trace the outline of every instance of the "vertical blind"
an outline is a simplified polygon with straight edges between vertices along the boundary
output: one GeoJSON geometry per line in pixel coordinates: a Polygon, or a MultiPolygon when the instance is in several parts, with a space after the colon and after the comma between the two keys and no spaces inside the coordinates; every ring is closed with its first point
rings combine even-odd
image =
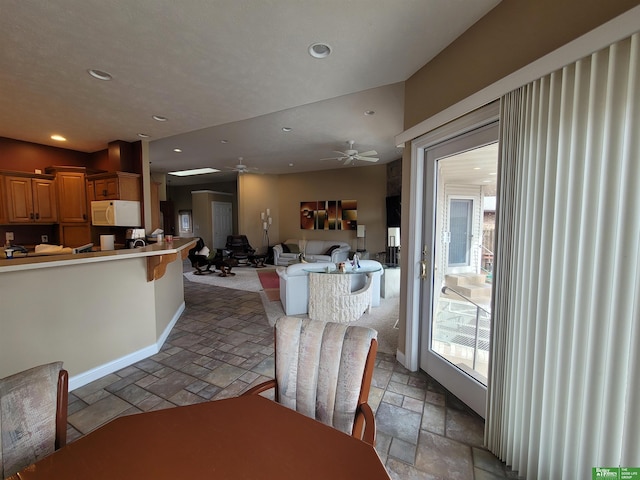
{"type": "Polygon", "coordinates": [[[490,450],[529,479],[591,478],[592,467],[640,466],[640,38],[639,33],[506,95],[501,102],[501,152],[492,354],[485,440],[490,450]]]}

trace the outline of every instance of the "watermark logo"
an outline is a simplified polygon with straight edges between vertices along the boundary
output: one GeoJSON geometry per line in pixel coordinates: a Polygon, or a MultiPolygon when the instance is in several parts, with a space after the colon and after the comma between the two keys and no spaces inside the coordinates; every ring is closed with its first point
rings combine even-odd
{"type": "Polygon", "coordinates": [[[640,480],[640,468],[626,467],[592,467],[592,480],[640,480]]]}

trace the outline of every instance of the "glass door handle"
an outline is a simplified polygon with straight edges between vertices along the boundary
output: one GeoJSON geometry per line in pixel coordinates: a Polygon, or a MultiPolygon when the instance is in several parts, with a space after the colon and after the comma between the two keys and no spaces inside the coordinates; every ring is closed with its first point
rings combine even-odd
{"type": "Polygon", "coordinates": [[[427,277],[427,263],[425,260],[421,260],[423,261],[420,261],[420,279],[426,279],[427,277]]]}

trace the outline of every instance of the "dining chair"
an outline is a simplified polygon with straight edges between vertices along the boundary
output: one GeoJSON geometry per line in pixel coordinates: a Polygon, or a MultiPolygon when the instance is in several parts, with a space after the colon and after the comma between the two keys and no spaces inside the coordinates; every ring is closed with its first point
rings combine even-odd
{"type": "Polygon", "coordinates": [[[244,395],[257,394],[275,388],[275,401],[375,446],[375,421],[372,409],[367,403],[377,349],[377,332],[371,328],[285,316],[277,320],[275,327],[275,378],[251,388],[244,395]]]}
{"type": "Polygon", "coordinates": [[[63,362],[56,362],[40,366],[0,379],[0,478],[6,478],[67,444],[68,372],[62,368],[63,362]]]}

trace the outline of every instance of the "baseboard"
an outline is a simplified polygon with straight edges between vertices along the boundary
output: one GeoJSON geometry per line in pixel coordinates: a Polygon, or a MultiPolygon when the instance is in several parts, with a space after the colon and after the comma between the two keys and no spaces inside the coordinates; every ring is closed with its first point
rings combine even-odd
{"type": "Polygon", "coordinates": [[[396,358],[398,362],[402,364],[406,369],[405,358],[405,354],[398,349],[397,348],[396,354],[396,358]]]}
{"type": "Polygon", "coordinates": [[[127,367],[135,363],[158,353],[166,340],[172,329],[185,309],[185,302],[182,303],[165,329],[159,337],[157,342],[144,348],[82,373],[69,378],[69,391],[72,391],[107,375],[127,367]]]}
{"type": "Polygon", "coordinates": [[[174,314],[172,319],[167,326],[158,339],[156,343],[158,350],[159,351],[162,346],[173,328],[184,311],[186,307],[184,300],[174,314]]]}

